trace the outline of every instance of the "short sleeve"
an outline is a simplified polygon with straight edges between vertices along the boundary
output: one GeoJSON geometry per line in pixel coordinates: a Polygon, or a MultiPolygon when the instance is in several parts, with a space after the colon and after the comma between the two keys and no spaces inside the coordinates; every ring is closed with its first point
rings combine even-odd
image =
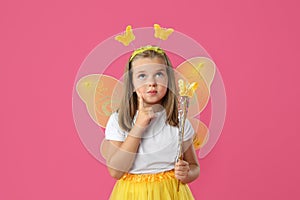
{"type": "Polygon", "coordinates": [[[110,117],[107,123],[105,133],[105,139],[110,140],[120,141],[124,141],[126,137],[126,132],[121,130],[118,123],[118,113],[114,112],[110,117]]]}
{"type": "Polygon", "coordinates": [[[185,122],[184,135],[184,139],[182,140],[186,141],[192,138],[193,138],[194,134],[194,130],[189,120],[187,118],[185,122]]]}

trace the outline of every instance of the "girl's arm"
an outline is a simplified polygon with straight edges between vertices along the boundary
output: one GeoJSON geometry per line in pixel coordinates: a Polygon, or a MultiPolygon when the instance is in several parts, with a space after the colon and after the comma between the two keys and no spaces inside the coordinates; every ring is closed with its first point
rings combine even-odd
{"type": "Polygon", "coordinates": [[[104,157],[106,160],[107,167],[109,172],[111,176],[117,179],[120,179],[123,175],[124,173],[129,171],[132,166],[135,159],[135,156],[138,149],[140,143],[140,139],[143,132],[143,130],[136,127],[133,127],[124,142],[109,140],[104,140],[104,141],[101,148],[101,152],[104,157]]]}
{"type": "Polygon", "coordinates": [[[135,124],[123,142],[117,141],[112,141],[105,140],[102,146],[102,153],[106,161],[107,166],[110,174],[113,178],[120,179],[124,173],[129,171],[133,164],[135,159],[136,153],[138,149],[142,135],[144,131],[154,117],[155,116],[152,107],[144,107],[144,101],[142,96],[137,92],[139,101],[138,110],[139,110],[135,124]]]}
{"type": "Polygon", "coordinates": [[[192,139],[188,140],[189,141],[184,142],[184,149],[186,149],[183,156],[184,160],[179,160],[175,165],[175,177],[181,181],[183,183],[189,183],[193,181],[197,178],[198,178],[200,172],[200,168],[196,154],[193,146],[192,139]]]}

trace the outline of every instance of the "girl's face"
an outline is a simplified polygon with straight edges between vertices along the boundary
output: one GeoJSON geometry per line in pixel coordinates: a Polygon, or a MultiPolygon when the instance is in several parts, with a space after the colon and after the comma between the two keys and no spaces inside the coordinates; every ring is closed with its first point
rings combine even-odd
{"type": "Polygon", "coordinates": [[[156,104],[160,104],[167,91],[168,82],[167,69],[164,60],[160,58],[138,58],[132,61],[132,79],[134,90],[141,95],[144,101],[144,106],[150,106],[156,104]]]}

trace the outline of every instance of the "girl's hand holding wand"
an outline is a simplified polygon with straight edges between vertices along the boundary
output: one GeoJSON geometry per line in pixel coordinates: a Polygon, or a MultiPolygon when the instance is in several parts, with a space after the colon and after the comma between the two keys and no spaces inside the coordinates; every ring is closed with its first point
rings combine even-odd
{"type": "Polygon", "coordinates": [[[185,181],[188,177],[188,172],[189,174],[190,168],[189,163],[183,160],[178,160],[178,161],[175,165],[175,175],[176,179],[180,180],[181,182],[185,182],[185,181]]]}

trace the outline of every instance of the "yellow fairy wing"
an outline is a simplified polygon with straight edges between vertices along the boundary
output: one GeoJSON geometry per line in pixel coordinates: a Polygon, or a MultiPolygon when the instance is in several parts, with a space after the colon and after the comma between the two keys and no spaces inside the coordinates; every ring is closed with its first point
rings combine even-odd
{"type": "Polygon", "coordinates": [[[100,76],[98,84],[96,89],[95,100],[94,98],[96,109],[96,113],[97,121],[99,122],[100,126],[105,127],[107,123],[109,117],[111,116],[112,112],[116,111],[119,106],[120,102],[120,95],[122,92],[122,83],[116,79],[110,76],[109,76],[104,75],[100,76]]]}
{"type": "Polygon", "coordinates": [[[134,39],[135,41],[135,35],[134,35],[131,27],[130,25],[126,27],[126,30],[124,34],[117,35],[115,38],[115,40],[119,41],[120,42],[125,46],[128,46],[134,39]]]}
{"type": "Polygon", "coordinates": [[[199,58],[194,58],[189,61],[192,62],[196,69],[200,74],[204,80],[205,80],[208,85],[209,89],[210,87],[214,77],[216,68],[214,63],[211,59],[203,57],[197,57],[199,58]]]}
{"type": "Polygon", "coordinates": [[[95,90],[97,86],[97,82],[99,78],[99,75],[97,74],[91,74],[93,75],[89,75],[82,78],[77,82],[76,89],[77,92],[82,101],[86,104],[86,109],[87,107],[88,112],[92,119],[96,122],[95,105],[93,102],[93,98],[95,94],[95,90]]]}
{"type": "Polygon", "coordinates": [[[176,72],[180,75],[178,76],[190,83],[194,82],[198,82],[198,87],[195,91],[195,95],[191,98],[189,112],[188,111],[189,116],[194,116],[200,113],[206,106],[208,102],[210,95],[210,88],[215,72],[216,68],[215,65],[211,59],[203,57],[196,57],[188,60],[179,65],[176,69],[176,72]]]}
{"type": "Polygon", "coordinates": [[[112,112],[116,110],[119,104],[118,98],[115,98],[116,94],[120,94],[122,85],[118,80],[110,76],[99,74],[92,74],[94,75],[89,75],[82,78],[78,81],[76,88],[77,92],[81,99],[86,105],[87,110],[90,116],[94,121],[96,123],[101,127],[105,127],[109,117],[112,112]]]}
{"type": "Polygon", "coordinates": [[[209,135],[209,131],[207,127],[204,123],[197,119],[193,118],[189,118],[189,120],[191,123],[194,129],[195,133],[193,140],[193,144],[196,151],[197,150],[203,147],[206,143],[208,139],[209,135]]]}
{"type": "Polygon", "coordinates": [[[155,33],[154,34],[155,38],[158,38],[162,40],[167,40],[170,35],[174,32],[174,29],[170,28],[163,28],[159,26],[161,25],[155,24],[154,25],[154,29],[155,33]]]}

